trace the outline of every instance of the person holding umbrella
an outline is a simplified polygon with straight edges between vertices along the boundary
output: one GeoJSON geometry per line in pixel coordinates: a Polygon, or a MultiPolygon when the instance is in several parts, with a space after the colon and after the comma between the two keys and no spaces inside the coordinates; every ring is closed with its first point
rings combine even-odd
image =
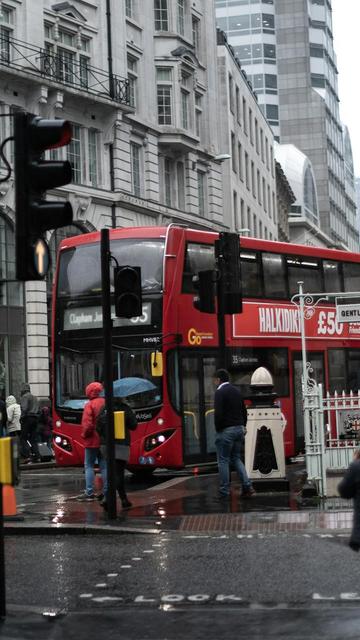
{"type": "MultiPolygon", "coordinates": [[[[114,397],[114,411],[124,411],[124,438],[120,439],[115,439],[115,460],[116,488],[120,498],[123,509],[131,508],[132,504],[127,497],[125,487],[125,468],[129,458],[130,452],[130,430],[134,430],[137,426],[137,421],[135,415],[132,410],[126,402],[124,398],[114,397]]],[[[101,456],[106,457],[106,410],[103,406],[98,416],[96,426],[97,433],[99,434],[101,446],[101,456]]],[[[107,508],[106,495],[100,503],[106,511],[107,508]]],[[[115,382],[114,384],[114,393],[115,391],[115,382]]]]}

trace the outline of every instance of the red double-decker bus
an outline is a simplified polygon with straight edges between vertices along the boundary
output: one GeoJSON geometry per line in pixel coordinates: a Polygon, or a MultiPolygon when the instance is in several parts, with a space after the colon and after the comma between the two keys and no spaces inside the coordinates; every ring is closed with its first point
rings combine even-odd
{"type": "MultiPolygon", "coordinates": [[[[139,425],[132,438],[129,468],[151,472],[157,467],[180,468],[188,464],[200,464],[215,460],[215,434],[213,418],[213,374],[219,362],[217,315],[202,313],[193,307],[193,276],[200,271],[215,268],[214,243],[219,234],[171,225],[167,227],[150,227],[110,230],[111,252],[118,264],[141,267],[143,294],[142,316],[130,320],[113,317],[113,378],[139,377],[151,382],[149,390],[127,397],[136,414],[139,425]]],[[[289,457],[304,449],[301,383],[302,366],[299,310],[290,300],[298,291],[298,282],[302,281],[306,292],[358,291],[360,282],[360,257],[349,252],[260,240],[242,237],[240,246],[243,294],[243,313],[225,317],[225,358],[234,384],[238,385],[245,397],[249,395],[251,374],[261,365],[270,371],[286,422],[284,433],[285,453],[289,457]]],[[[97,232],[64,240],[60,247],[53,295],[53,369],[52,376],[55,454],[58,465],[82,464],[83,444],[80,435],[81,414],[86,400],[84,392],[87,383],[103,378],[103,349],[101,293],[100,236],[97,232]]],[[[329,390],[357,390],[360,386],[360,323],[337,324],[334,303],[321,302],[315,309],[312,318],[305,322],[308,358],[311,363],[314,377],[329,390]]]]}

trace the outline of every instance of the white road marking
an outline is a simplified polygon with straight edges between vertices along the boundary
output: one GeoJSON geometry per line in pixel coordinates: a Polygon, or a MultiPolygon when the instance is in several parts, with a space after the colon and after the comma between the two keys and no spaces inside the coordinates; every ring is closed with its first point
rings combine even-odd
{"type": "Polygon", "coordinates": [[[93,597],[93,594],[91,593],[83,593],[78,596],[81,598],[89,598],[93,597]]]}
{"type": "Polygon", "coordinates": [[[116,577],[120,574],[116,573],[109,573],[108,572],[107,577],[116,577]]]}
{"type": "Polygon", "coordinates": [[[122,597],[108,596],[104,596],[102,597],[95,597],[91,599],[95,602],[103,603],[104,602],[124,601],[122,597]]]}
{"type": "Polygon", "coordinates": [[[132,565],[121,565],[120,568],[124,569],[131,568],[132,568],[132,565]]]}
{"type": "Polygon", "coordinates": [[[95,587],[100,588],[106,588],[108,586],[107,583],[99,583],[95,585],[95,587]]]}

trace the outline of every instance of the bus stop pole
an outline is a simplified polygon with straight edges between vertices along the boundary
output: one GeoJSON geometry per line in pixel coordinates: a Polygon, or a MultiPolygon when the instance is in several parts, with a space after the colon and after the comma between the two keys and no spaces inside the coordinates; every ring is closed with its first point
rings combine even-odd
{"type": "Polygon", "coordinates": [[[0,482],[0,619],[6,617],[6,612],[5,573],[5,563],[4,540],[4,531],[3,508],[3,498],[2,485],[0,482]]]}
{"type": "Polygon", "coordinates": [[[108,487],[106,499],[108,516],[109,520],[115,520],[117,515],[116,506],[115,456],[114,424],[113,403],[113,369],[112,346],[112,328],[111,311],[110,288],[110,262],[111,256],[110,252],[109,229],[101,229],[101,260],[102,294],[103,332],[104,385],[105,395],[106,421],[106,445],[107,475],[108,487]]]}

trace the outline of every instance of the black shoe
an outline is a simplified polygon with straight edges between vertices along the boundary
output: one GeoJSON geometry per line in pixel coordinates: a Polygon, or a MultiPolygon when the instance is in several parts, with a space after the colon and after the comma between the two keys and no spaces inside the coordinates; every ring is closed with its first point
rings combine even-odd
{"type": "Polygon", "coordinates": [[[355,542],[351,542],[350,540],[349,545],[349,546],[353,551],[358,552],[359,552],[360,548],[360,544],[359,544],[355,542]]]}
{"type": "Polygon", "coordinates": [[[126,497],[125,499],[121,499],[122,508],[125,509],[131,508],[133,505],[126,497]]]}
{"type": "Polygon", "coordinates": [[[256,492],[254,488],[253,487],[249,487],[242,492],[241,497],[244,498],[250,498],[255,495],[256,495],[256,492]]]}

